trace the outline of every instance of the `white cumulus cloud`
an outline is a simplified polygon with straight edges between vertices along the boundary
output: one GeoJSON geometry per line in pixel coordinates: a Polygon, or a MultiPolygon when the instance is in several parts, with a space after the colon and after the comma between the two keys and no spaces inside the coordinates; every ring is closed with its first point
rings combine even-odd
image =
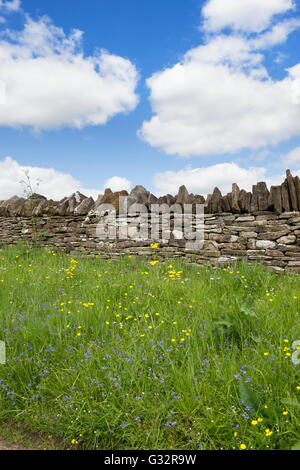
{"type": "MultiPolygon", "coordinates": [[[[46,168],[20,165],[19,163],[10,157],[6,157],[4,160],[0,161],[0,200],[5,200],[15,195],[24,196],[24,187],[21,183],[22,180],[26,180],[25,172],[28,171],[31,183],[34,190],[50,199],[59,200],[74,193],[78,190],[86,196],[90,196],[96,199],[104,191],[95,189],[89,189],[84,187],[81,182],[70,175],[56,170],[52,168],[46,168]]],[[[113,177],[104,184],[105,188],[108,183],[113,191],[130,188],[131,184],[126,178],[117,177],[113,177]]]]}
{"type": "Polygon", "coordinates": [[[292,167],[290,168],[300,167],[300,147],[296,147],[288,153],[286,155],[282,156],[281,161],[282,165],[286,167],[292,167]]]}
{"type": "Polygon", "coordinates": [[[0,12],[1,10],[5,10],[8,12],[15,12],[21,9],[21,1],[19,0],[0,0],[0,12]]]}
{"type": "Polygon", "coordinates": [[[139,77],[135,65],[127,59],[102,50],[97,51],[91,56],[85,56],[82,47],[82,32],[74,28],[68,36],[61,28],[54,25],[48,17],[42,17],[36,21],[27,16],[23,30],[19,31],[6,30],[2,32],[0,42],[0,78],[6,85],[6,105],[0,107],[0,126],[29,126],[37,130],[53,129],[65,126],[80,128],[89,125],[99,125],[104,124],[118,113],[128,113],[138,105],[138,97],[135,91],[139,77]]]}
{"type": "MultiPolygon", "coordinates": [[[[144,122],[138,134],[141,138],[152,146],[159,148],[168,154],[176,154],[183,157],[212,155],[237,152],[244,148],[253,149],[263,148],[268,145],[276,145],[280,142],[300,134],[300,63],[286,70],[286,76],[280,80],[272,79],[264,65],[264,51],[287,40],[289,34],[300,27],[300,18],[281,20],[271,26],[269,30],[249,36],[235,33],[227,34],[219,33],[208,37],[206,43],[187,51],[182,60],[173,66],[153,74],[147,81],[153,114],[151,119],[144,122]]],[[[275,13],[282,13],[293,6],[292,2],[280,0],[272,2],[259,2],[256,12],[256,18],[260,18],[258,13],[268,5],[267,26],[275,13]]],[[[208,3],[205,8],[212,5],[222,6],[231,5],[233,11],[239,12],[244,6],[244,2],[222,1],[215,0],[208,3]]],[[[245,1],[245,8],[256,1],[245,1]]],[[[228,14],[225,18],[232,17],[228,14]]]]}
{"type": "Polygon", "coordinates": [[[162,194],[171,194],[176,195],[180,186],[184,183],[190,193],[205,195],[210,194],[217,185],[224,195],[232,190],[232,183],[237,183],[241,189],[252,190],[252,185],[265,179],[266,169],[262,167],[254,167],[246,169],[240,167],[234,163],[223,163],[201,168],[192,168],[188,167],[177,172],[169,171],[156,174],[154,178],[154,184],[157,189],[157,193],[162,194]]]}
{"type": "Polygon", "coordinates": [[[272,20],[275,15],[285,13],[294,8],[296,3],[292,0],[209,0],[203,8],[202,13],[204,20],[204,29],[209,32],[216,32],[228,27],[237,31],[256,32],[260,32],[269,27],[272,20]]]}
{"type": "Polygon", "coordinates": [[[108,179],[104,184],[102,191],[103,194],[106,188],[111,188],[112,192],[116,192],[120,191],[125,190],[129,192],[132,186],[132,183],[127,178],[115,176],[113,177],[108,179]]]}

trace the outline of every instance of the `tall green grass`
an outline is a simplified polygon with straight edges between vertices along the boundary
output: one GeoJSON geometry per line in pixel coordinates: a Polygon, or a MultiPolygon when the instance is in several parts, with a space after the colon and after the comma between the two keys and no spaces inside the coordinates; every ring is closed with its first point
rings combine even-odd
{"type": "Polygon", "coordinates": [[[199,267],[177,260],[156,263],[131,257],[112,260],[73,258],[63,253],[56,253],[49,249],[31,249],[21,246],[0,250],[0,339],[6,343],[7,363],[0,366],[0,420],[24,423],[30,429],[47,433],[62,440],[67,448],[106,449],[210,449],[290,449],[300,438],[300,370],[293,362],[293,342],[300,339],[299,305],[300,295],[299,275],[278,275],[261,267],[240,263],[232,268],[199,267]]]}

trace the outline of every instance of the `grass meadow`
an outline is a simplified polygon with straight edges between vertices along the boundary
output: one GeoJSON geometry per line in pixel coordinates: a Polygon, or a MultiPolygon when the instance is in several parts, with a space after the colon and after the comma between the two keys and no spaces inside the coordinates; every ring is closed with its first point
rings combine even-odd
{"type": "Polygon", "coordinates": [[[179,260],[157,261],[155,248],[152,261],[128,256],[115,260],[73,258],[66,253],[20,245],[14,248],[1,247],[0,254],[0,340],[6,343],[6,364],[0,364],[0,422],[39,433],[49,440],[58,440],[65,449],[238,450],[292,449],[300,440],[300,367],[297,363],[300,335],[300,277],[295,274],[277,274],[258,265],[252,266],[242,262],[232,267],[202,267],[179,260]]]}

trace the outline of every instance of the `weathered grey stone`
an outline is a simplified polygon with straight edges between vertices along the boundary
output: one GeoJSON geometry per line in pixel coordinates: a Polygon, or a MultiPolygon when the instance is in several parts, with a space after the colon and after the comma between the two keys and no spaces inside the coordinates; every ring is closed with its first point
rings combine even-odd
{"type": "Polygon", "coordinates": [[[239,214],[241,211],[239,204],[240,189],[239,189],[238,185],[234,183],[232,186],[232,190],[231,207],[232,213],[237,214],[239,214]]]}
{"type": "Polygon", "coordinates": [[[260,249],[270,249],[275,248],[276,245],[277,244],[269,240],[258,240],[256,243],[256,247],[260,249]]]}
{"type": "Polygon", "coordinates": [[[247,255],[249,256],[253,256],[258,255],[256,256],[261,256],[265,255],[266,251],[266,250],[262,249],[264,250],[257,250],[253,249],[255,250],[247,250],[247,255]]]}
{"type": "Polygon", "coordinates": [[[288,185],[289,192],[291,204],[291,208],[295,211],[297,211],[299,208],[298,204],[297,195],[295,187],[294,180],[291,174],[290,170],[286,170],[287,181],[288,185]]]}
{"type": "MultiPolygon", "coordinates": [[[[64,215],[70,215],[74,214],[74,212],[77,206],[80,205],[83,200],[87,198],[85,196],[78,191],[77,192],[73,194],[69,197],[63,200],[62,201],[59,205],[58,213],[63,216],[64,215]]],[[[54,204],[50,203],[51,207],[52,206],[54,204]]]]}
{"type": "Polygon", "coordinates": [[[289,212],[291,211],[291,207],[289,195],[288,184],[286,179],[285,181],[281,186],[281,191],[282,207],[285,212],[289,212]]]}
{"type": "Polygon", "coordinates": [[[248,238],[257,238],[258,236],[259,235],[255,232],[243,232],[243,237],[248,238]]]}
{"type": "Polygon", "coordinates": [[[4,211],[6,210],[8,214],[8,216],[12,217],[14,216],[18,216],[22,215],[23,207],[25,203],[25,199],[17,196],[13,196],[13,197],[3,203],[2,206],[4,211]]]}
{"type": "Polygon", "coordinates": [[[284,231],[282,232],[263,232],[258,234],[258,240],[276,240],[286,235],[286,232],[284,231]]]}
{"type": "Polygon", "coordinates": [[[212,196],[209,203],[209,211],[213,213],[218,213],[222,212],[223,207],[222,204],[222,194],[220,190],[216,187],[213,192],[212,196]]]}
{"type": "Polygon", "coordinates": [[[288,266],[299,266],[300,268],[300,261],[289,261],[288,264],[288,266]]]}
{"type": "Polygon", "coordinates": [[[250,222],[255,221],[255,217],[253,216],[242,216],[237,218],[236,218],[235,222],[250,222]]]}
{"type": "Polygon", "coordinates": [[[270,225],[271,224],[266,224],[268,225],[265,225],[257,227],[257,231],[260,233],[269,233],[271,232],[276,233],[277,231],[278,235],[276,236],[282,236],[289,233],[291,231],[291,227],[285,224],[277,224],[279,225],[274,224],[270,225]]]}
{"type": "Polygon", "coordinates": [[[222,211],[225,213],[230,213],[231,209],[231,207],[229,199],[227,195],[225,196],[223,196],[222,199],[221,203],[222,207],[222,211]]]}
{"type": "Polygon", "coordinates": [[[47,203],[47,199],[43,196],[36,194],[34,194],[26,200],[23,206],[22,213],[23,216],[27,217],[31,217],[35,214],[39,212],[41,207],[44,207],[47,203]]]}
{"type": "Polygon", "coordinates": [[[264,214],[260,213],[260,214],[256,216],[256,220],[267,220],[268,222],[268,224],[270,224],[274,223],[275,220],[277,224],[278,223],[278,219],[277,214],[275,214],[271,212],[267,211],[269,212],[262,213],[264,214]]]}
{"type": "Polygon", "coordinates": [[[270,193],[268,201],[268,206],[270,210],[275,210],[273,211],[277,214],[281,214],[283,209],[282,206],[282,202],[281,187],[279,186],[271,186],[270,191],[270,193]]]}
{"type": "Polygon", "coordinates": [[[102,207],[100,206],[109,205],[113,206],[116,211],[117,214],[119,214],[119,210],[120,208],[119,206],[121,197],[126,198],[128,197],[128,209],[130,206],[129,198],[128,196],[128,192],[126,191],[121,191],[113,193],[110,188],[106,189],[103,197],[101,200],[101,204],[97,208],[97,212],[102,207]]]}
{"type": "Polygon", "coordinates": [[[138,184],[131,192],[128,199],[128,204],[129,206],[136,203],[138,204],[142,204],[148,206],[150,198],[150,192],[146,190],[143,186],[139,185],[138,184]]]}
{"type": "Polygon", "coordinates": [[[212,197],[212,196],[213,195],[209,194],[206,199],[204,206],[205,215],[206,214],[210,214],[209,207],[210,209],[210,201],[212,197]]]}
{"type": "Polygon", "coordinates": [[[0,201],[0,217],[5,217],[9,216],[7,207],[5,203],[7,202],[5,201],[0,201]]]}
{"type": "Polygon", "coordinates": [[[258,200],[258,196],[257,187],[258,186],[254,185],[252,187],[252,195],[250,207],[250,212],[253,213],[257,212],[259,209],[258,200]]]}
{"type": "Polygon", "coordinates": [[[253,188],[255,188],[258,206],[258,210],[261,211],[268,211],[268,206],[269,192],[267,186],[265,182],[260,182],[253,188]]]}
{"type": "MultiPolygon", "coordinates": [[[[149,208],[152,204],[157,204],[158,198],[154,195],[151,193],[149,195],[147,204],[149,208]]],[[[172,205],[173,204],[168,202],[168,205],[172,205]]],[[[167,197],[170,196],[169,194],[167,197]]],[[[170,197],[173,198],[173,196],[170,197]]]]}
{"type": "Polygon", "coordinates": [[[294,182],[295,189],[297,197],[298,208],[300,209],[300,180],[298,176],[297,176],[293,178],[294,182]]]}
{"type": "Polygon", "coordinates": [[[241,190],[239,195],[239,199],[238,201],[241,212],[242,213],[250,213],[251,203],[252,197],[252,193],[250,192],[246,192],[245,190],[241,190]]]}
{"type": "Polygon", "coordinates": [[[221,251],[221,255],[223,255],[238,256],[243,257],[247,255],[247,250],[238,250],[222,249],[221,251]]]}
{"type": "Polygon", "coordinates": [[[74,212],[75,215],[86,215],[90,212],[89,211],[93,210],[95,203],[92,197],[84,199],[75,209],[74,212]]]}
{"type": "Polygon", "coordinates": [[[284,236],[278,239],[278,243],[287,245],[291,245],[295,243],[296,241],[296,236],[294,235],[287,235],[289,236],[284,236]]]}
{"type": "Polygon", "coordinates": [[[275,257],[273,258],[278,257],[280,258],[284,256],[283,252],[279,250],[273,249],[274,250],[267,249],[266,252],[266,256],[275,257]]]}
{"type": "Polygon", "coordinates": [[[192,203],[195,204],[203,205],[205,204],[205,200],[204,196],[200,195],[196,195],[193,199],[192,203]]]}
{"type": "Polygon", "coordinates": [[[221,257],[221,253],[220,251],[206,250],[204,249],[202,253],[203,253],[203,256],[210,258],[210,257],[214,258],[218,258],[221,257]]]}
{"type": "Polygon", "coordinates": [[[185,186],[183,185],[179,188],[179,192],[176,198],[176,203],[182,205],[182,206],[185,204],[190,204],[193,198],[191,198],[185,186]]]}

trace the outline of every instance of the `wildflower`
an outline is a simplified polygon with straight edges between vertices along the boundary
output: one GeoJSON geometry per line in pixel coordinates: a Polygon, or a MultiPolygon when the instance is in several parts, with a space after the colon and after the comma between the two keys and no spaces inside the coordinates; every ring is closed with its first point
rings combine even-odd
{"type": "Polygon", "coordinates": [[[266,437],[269,437],[274,433],[271,431],[270,430],[268,427],[265,431],[266,435],[266,437]]]}
{"type": "Polygon", "coordinates": [[[285,416],[288,415],[288,411],[286,410],[284,411],[283,412],[282,414],[285,416]]]}
{"type": "Polygon", "coordinates": [[[256,426],[258,423],[258,421],[256,420],[252,420],[251,424],[254,426],[256,426]]]}
{"type": "Polygon", "coordinates": [[[241,450],[245,450],[246,449],[246,445],[245,444],[241,444],[240,447],[241,450]]]}
{"type": "Polygon", "coordinates": [[[157,242],[156,244],[152,244],[149,246],[153,249],[154,249],[158,248],[159,244],[157,242]]]}

